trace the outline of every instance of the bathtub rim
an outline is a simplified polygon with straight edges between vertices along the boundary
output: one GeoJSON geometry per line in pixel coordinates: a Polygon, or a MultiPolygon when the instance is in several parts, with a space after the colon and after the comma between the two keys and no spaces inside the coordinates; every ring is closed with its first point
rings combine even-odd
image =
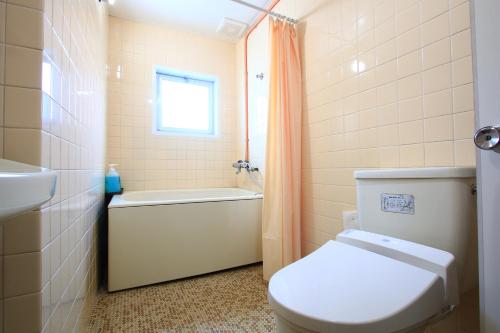
{"type": "Polygon", "coordinates": [[[225,187],[223,188],[205,188],[183,189],[153,190],[127,191],[118,195],[114,195],[107,208],[109,209],[118,208],[165,205],[186,204],[198,203],[213,202],[235,201],[244,200],[254,200],[263,199],[263,193],[252,191],[247,189],[234,187],[225,187]],[[203,197],[197,198],[180,199],[172,200],[163,200],[133,201],[125,200],[121,197],[126,193],[143,192],[165,192],[188,191],[196,191],[225,190],[225,189],[232,190],[236,189],[249,194],[236,196],[221,196],[210,198],[203,197]]]}

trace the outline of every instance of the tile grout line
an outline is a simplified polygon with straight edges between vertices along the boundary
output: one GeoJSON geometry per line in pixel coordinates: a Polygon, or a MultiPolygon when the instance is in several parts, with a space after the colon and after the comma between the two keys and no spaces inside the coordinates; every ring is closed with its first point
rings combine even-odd
{"type": "MultiPolygon", "coordinates": [[[[2,77],[3,83],[2,89],[3,91],[3,97],[2,106],[3,110],[2,115],[2,126],[5,126],[5,90],[6,74],[7,70],[6,65],[6,41],[7,9],[7,5],[8,4],[4,3],[5,8],[4,13],[4,24],[3,28],[4,32],[3,40],[4,38],[3,53],[3,79],[2,77]]],[[[2,332],[6,331],[5,330],[5,323],[4,294],[5,286],[4,269],[4,245],[5,241],[4,236],[4,228],[2,224],[1,228],[2,232],[2,254],[1,259],[2,263],[2,278],[1,276],[2,283],[0,287],[2,295],[1,304],[1,315],[2,320],[1,327],[2,332]]],[[[2,132],[2,158],[5,153],[5,131],[3,127],[2,132]]]]}

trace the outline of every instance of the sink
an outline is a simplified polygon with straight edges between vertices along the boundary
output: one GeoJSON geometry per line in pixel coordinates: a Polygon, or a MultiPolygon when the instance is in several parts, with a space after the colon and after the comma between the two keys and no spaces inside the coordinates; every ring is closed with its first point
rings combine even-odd
{"type": "Polygon", "coordinates": [[[55,192],[57,176],[56,172],[45,168],[38,167],[3,159],[0,159],[0,221],[4,221],[8,218],[21,213],[38,207],[47,201],[51,199],[55,192]]]}

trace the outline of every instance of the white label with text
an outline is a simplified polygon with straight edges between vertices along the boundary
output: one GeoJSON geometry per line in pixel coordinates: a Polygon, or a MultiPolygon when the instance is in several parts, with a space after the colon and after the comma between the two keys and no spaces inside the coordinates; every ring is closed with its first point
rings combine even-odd
{"type": "Polygon", "coordinates": [[[415,212],[414,200],[414,196],[410,194],[395,194],[381,193],[381,207],[382,211],[387,212],[406,214],[411,214],[412,216],[415,212]]]}

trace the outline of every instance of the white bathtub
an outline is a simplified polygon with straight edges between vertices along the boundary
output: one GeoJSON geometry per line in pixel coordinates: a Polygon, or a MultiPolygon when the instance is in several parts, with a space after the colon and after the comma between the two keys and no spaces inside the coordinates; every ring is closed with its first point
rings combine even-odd
{"type": "Polygon", "coordinates": [[[113,291],[187,277],[262,261],[261,238],[261,214],[262,194],[235,188],[210,189],[127,192],[114,196],[108,207],[109,216],[108,227],[108,290],[113,291]]]}

